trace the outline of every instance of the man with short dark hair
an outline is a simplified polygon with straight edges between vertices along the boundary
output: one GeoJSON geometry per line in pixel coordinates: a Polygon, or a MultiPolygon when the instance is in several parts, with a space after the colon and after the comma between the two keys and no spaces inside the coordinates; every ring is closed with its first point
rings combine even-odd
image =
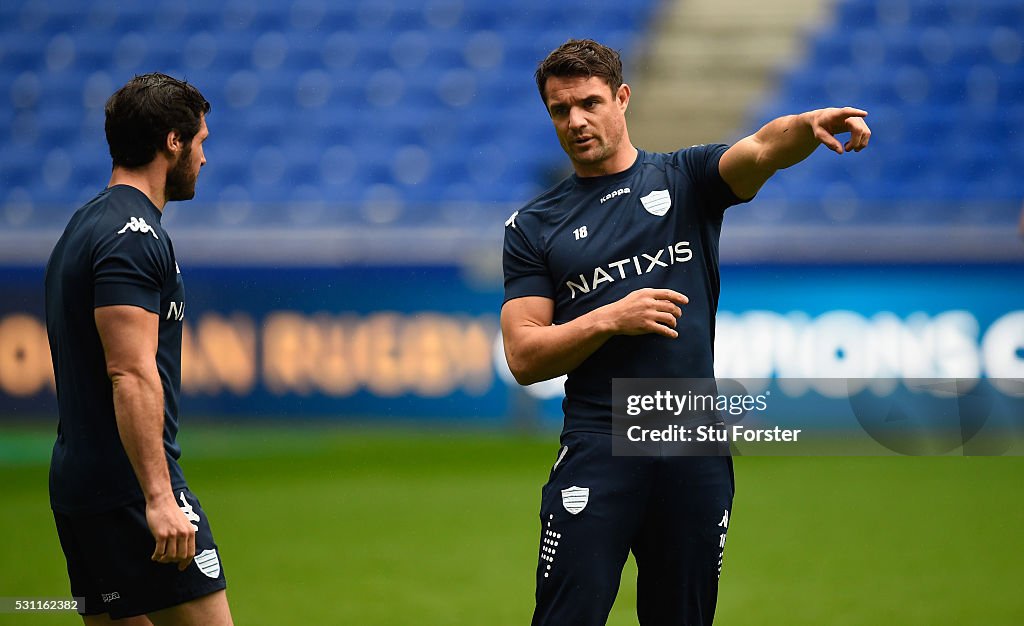
{"type": "Polygon", "coordinates": [[[612,454],[612,380],[635,378],[713,379],[714,324],[719,292],[718,243],[724,212],[729,206],[749,201],[775,171],[799,163],[823,143],[837,153],[863,150],[871,136],[860,109],[830,108],[779,118],[733,145],[700,145],[663,155],[636,149],[629,140],[625,115],[632,92],[624,82],[618,53],[592,40],[570,40],[551,53],[536,69],[537,87],[575,173],[527,204],[506,222],[504,253],[505,299],[500,316],[505,352],[512,373],[522,385],[566,375],[562,445],[541,496],[542,534],[533,625],[604,625],[617,591],[623,565],[631,550],[638,565],[637,612],[641,624],[712,624],[734,490],[730,456],[616,456],[612,454]],[[834,134],[851,132],[845,147],[834,134]]]}
{"type": "Polygon", "coordinates": [[[108,187],[74,214],[48,260],[45,282],[47,328],[56,380],[60,420],[50,468],[51,504],[74,596],[85,599],[79,610],[86,624],[230,625],[232,620],[225,593],[225,577],[206,514],[188,486],[178,462],[178,398],[181,376],[181,346],[185,301],[183,285],[170,238],[160,223],[166,202],[192,199],[200,169],[206,162],[202,145],[208,135],[205,118],[211,107],[196,87],[162,74],[136,76],[107,100],[105,130],[114,167],[108,187]]]}

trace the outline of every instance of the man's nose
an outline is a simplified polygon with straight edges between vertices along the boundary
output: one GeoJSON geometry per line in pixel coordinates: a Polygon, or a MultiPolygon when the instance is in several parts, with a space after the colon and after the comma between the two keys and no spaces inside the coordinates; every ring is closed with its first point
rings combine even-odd
{"type": "Polygon", "coordinates": [[[582,110],[577,107],[570,108],[569,117],[569,127],[575,129],[586,127],[587,122],[582,110]]]}

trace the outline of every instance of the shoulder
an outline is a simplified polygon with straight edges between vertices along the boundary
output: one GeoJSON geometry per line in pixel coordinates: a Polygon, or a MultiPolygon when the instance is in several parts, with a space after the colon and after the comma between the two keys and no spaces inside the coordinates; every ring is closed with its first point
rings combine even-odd
{"type": "Polygon", "coordinates": [[[529,201],[519,211],[524,213],[543,214],[556,210],[564,206],[567,200],[570,200],[577,187],[573,176],[569,175],[558,183],[529,201]]]}
{"type": "Polygon", "coordinates": [[[557,184],[530,200],[510,216],[505,223],[506,229],[513,228],[530,232],[543,229],[546,225],[552,222],[554,217],[566,209],[576,185],[570,175],[557,184]]]}
{"type": "Polygon", "coordinates": [[[167,268],[172,261],[173,254],[168,236],[160,224],[161,213],[141,191],[128,186],[115,186],[104,191],[83,210],[87,211],[90,233],[82,243],[92,249],[93,263],[100,264],[108,261],[117,264],[126,263],[143,267],[167,268]]]}
{"type": "Polygon", "coordinates": [[[730,147],[725,144],[715,143],[713,144],[699,144],[664,153],[644,153],[645,165],[658,168],[670,175],[676,175],[692,180],[701,180],[706,177],[708,172],[717,170],[717,165],[722,156],[730,147]]]}
{"type": "Polygon", "coordinates": [[[691,167],[720,159],[721,157],[729,147],[727,144],[717,143],[699,144],[680,149],[675,152],[664,154],[668,161],[674,164],[679,164],[691,167]]]}
{"type": "Polygon", "coordinates": [[[113,228],[117,235],[137,234],[146,239],[161,242],[161,247],[165,247],[167,243],[166,233],[160,222],[161,215],[159,211],[140,190],[128,186],[120,185],[107,189],[98,218],[106,228],[113,228]]]}

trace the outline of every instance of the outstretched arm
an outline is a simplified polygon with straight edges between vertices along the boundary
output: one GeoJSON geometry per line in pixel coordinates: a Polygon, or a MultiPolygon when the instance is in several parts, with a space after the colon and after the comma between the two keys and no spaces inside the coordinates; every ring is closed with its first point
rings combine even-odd
{"type": "Polygon", "coordinates": [[[784,116],[771,121],[755,133],[737,142],[724,153],[719,163],[719,173],[736,196],[742,199],[751,199],[766,181],[778,170],[787,168],[807,158],[819,145],[823,144],[838,154],[850,151],[858,152],[867,146],[871,133],[863,118],[868,115],[866,111],[850,107],[821,109],[794,115],[784,116]],[[850,139],[844,145],[834,135],[850,132],[850,139]]]}

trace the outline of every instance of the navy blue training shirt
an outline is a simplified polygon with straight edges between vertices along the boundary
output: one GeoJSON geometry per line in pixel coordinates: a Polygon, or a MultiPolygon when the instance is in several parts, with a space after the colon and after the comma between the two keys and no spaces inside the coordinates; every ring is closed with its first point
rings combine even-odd
{"type": "Polygon", "coordinates": [[[173,489],[186,486],[178,461],[180,449],[176,442],[178,397],[180,385],[182,325],[184,314],[184,289],[169,236],[160,224],[161,213],[140,190],[122,184],[105,190],[75,213],[48,260],[45,281],[46,322],[55,374],[60,419],[50,467],[51,506],[58,512],[69,514],[109,510],[145,498],[120,439],[114,413],[112,385],[107,373],[103,348],[94,320],[94,308],[110,305],[134,305],[159,315],[159,340],[156,362],[164,394],[164,445],[173,489]]]}
{"type": "Polygon", "coordinates": [[[554,300],[554,324],[565,323],[642,288],[668,288],[682,293],[690,299],[676,327],[680,337],[672,339],[658,335],[614,336],[567,376],[563,406],[565,420],[563,434],[575,431],[611,433],[612,378],[713,378],[713,342],[719,290],[718,245],[725,208],[741,202],[719,175],[719,162],[728,145],[699,145],[668,154],[639,151],[634,165],[620,173],[597,177],[570,176],[517,211],[506,223],[503,261],[505,301],[527,296],[540,296],[554,300]]]}

